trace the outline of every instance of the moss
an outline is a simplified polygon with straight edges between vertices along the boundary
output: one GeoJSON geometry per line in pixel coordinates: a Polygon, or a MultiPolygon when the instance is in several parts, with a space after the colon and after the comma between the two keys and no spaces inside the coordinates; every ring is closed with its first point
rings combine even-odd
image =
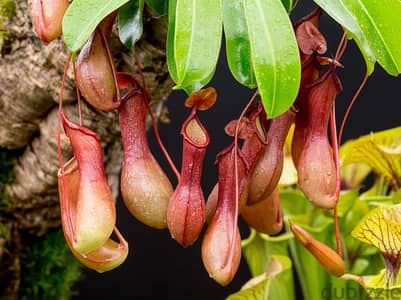
{"type": "Polygon", "coordinates": [[[16,10],[15,4],[13,0],[0,0],[0,17],[9,19],[13,17],[15,13],[15,8],[16,10]]]}
{"type": "Polygon", "coordinates": [[[81,265],[74,257],[70,251],[66,243],[61,229],[51,231],[44,236],[40,242],[36,239],[32,241],[32,246],[28,248],[27,252],[23,258],[23,264],[20,294],[20,299],[25,300],[45,300],[68,299],[73,295],[72,285],[80,279],[80,273],[81,265]]]}
{"type": "Polygon", "coordinates": [[[12,18],[15,14],[15,8],[16,10],[15,4],[13,0],[0,0],[0,51],[2,50],[4,43],[8,40],[9,36],[9,34],[5,29],[4,27],[7,21],[8,20],[12,18]]]}
{"type": "Polygon", "coordinates": [[[2,238],[6,240],[7,241],[9,241],[11,236],[10,237],[10,233],[6,226],[1,223],[0,224],[0,238],[2,238]]]}
{"type": "Polygon", "coordinates": [[[16,7],[14,1],[12,0],[0,0],[0,16],[6,18],[10,19],[11,18],[15,15],[15,11],[16,7]]]}

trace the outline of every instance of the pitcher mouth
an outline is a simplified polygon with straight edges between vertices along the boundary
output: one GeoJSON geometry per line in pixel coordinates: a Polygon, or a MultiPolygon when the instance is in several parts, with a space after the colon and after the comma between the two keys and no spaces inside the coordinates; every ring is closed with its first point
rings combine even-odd
{"type": "Polygon", "coordinates": [[[186,141],[187,141],[194,146],[198,148],[204,148],[208,146],[210,142],[210,138],[207,131],[204,127],[199,120],[195,108],[190,115],[184,123],[182,127],[181,133],[186,141]]]}

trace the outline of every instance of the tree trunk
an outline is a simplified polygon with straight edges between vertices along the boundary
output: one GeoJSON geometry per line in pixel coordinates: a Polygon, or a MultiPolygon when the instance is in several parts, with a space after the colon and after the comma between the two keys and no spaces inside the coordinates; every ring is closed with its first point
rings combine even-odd
{"type": "MultiPolygon", "coordinates": [[[[0,299],[17,299],[21,278],[21,257],[26,246],[25,237],[42,236],[51,228],[59,227],[60,223],[56,174],[58,169],[56,132],[57,126],[57,108],[63,70],[68,54],[63,42],[59,40],[46,45],[42,44],[33,31],[29,16],[30,1],[22,0],[14,1],[14,10],[12,0],[0,0],[0,32],[5,33],[0,36],[1,59],[0,64],[0,148],[17,149],[18,157],[14,168],[15,178],[5,186],[4,192],[0,196],[5,204],[0,207],[0,223],[6,230],[7,234],[0,233],[0,299]]],[[[147,9],[144,18],[144,35],[135,48],[145,75],[148,93],[153,97],[152,108],[158,117],[164,113],[163,102],[173,85],[168,75],[165,54],[166,19],[155,16],[147,9]]],[[[82,109],[84,125],[98,133],[101,138],[107,175],[115,196],[119,190],[119,176],[122,151],[117,117],[114,112],[108,113],[100,112],[83,103],[82,109]]],[[[113,35],[111,42],[118,70],[137,72],[134,57],[118,42],[118,37],[113,35]]],[[[70,70],[64,93],[64,111],[73,120],[77,120],[76,96],[72,70],[70,70]]],[[[72,154],[68,142],[62,142],[63,157],[66,161],[72,154]]]]}

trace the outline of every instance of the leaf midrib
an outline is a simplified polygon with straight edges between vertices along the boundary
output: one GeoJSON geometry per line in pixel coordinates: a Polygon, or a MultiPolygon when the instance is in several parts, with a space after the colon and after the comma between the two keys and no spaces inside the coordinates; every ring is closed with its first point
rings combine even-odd
{"type": "Polygon", "coordinates": [[[391,59],[391,62],[397,71],[398,72],[400,72],[400,69],[396,62],[393,55],[383,37],[380,31],[376,25],[376,24],[372,18],[368,11],[361,0],[357,0],[365,14],[370,22],[384,47],[389,55],[391,59]]]}
{"type": "MultiPolygon", "coordinates": [[[[195,10],[196,4],[196,0],[192,0],[192,11],[191,30],[191,35],[189,43],[189,47],[187,53],[186,59],[185,66],[181,74],[184,74],[184,77],[179,79],[179,81],[178,85],[181,85],[185,80],[189,66],[190,62],[190,59],[193,47],[194,35],[195,35],[194,32],[196,16],[196,8],[195,10]]],[[[185,0],[183,1],[187,1],[189,0],[185,0]]],[[[178,76],[180,76],[179,73],[178,76]]]]}
{"type": "MultiPolygon", "coordinates": [[[[271,109],[270,113],[274,115],[274,112],[276,103],[276,99],[277,79],[277,66],[274,64],[272,65],[273,69],[273,93],[271,101],[271,109]]],[[[270,51],[270,55],[272,59],[273,63],[274,62],[276,58],[274,53],[274,49],[272,41],[270,34],[270,32],[266,26],[263,26],[263,32],[266,34],[268,42],[268,46],[270,51]]],[[[263,24],[266,24],[266,19],[263,13],[262,14],[262,9],[261,5],[260,0],[256,0],[255,2],[257,7],[259,10],[259,14],[262,18],[263,24]]],[[[269,53],[269,51],[266,52],[269,53]]]]}

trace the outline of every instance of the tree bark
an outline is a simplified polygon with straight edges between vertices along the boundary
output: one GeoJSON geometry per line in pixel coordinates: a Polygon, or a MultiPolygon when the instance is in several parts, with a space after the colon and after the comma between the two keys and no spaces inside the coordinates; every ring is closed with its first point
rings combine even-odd
{"type": "MultiPolygon", "coordinates": [[[[19,0],[15,2],[15,12],[12,17],[3,18],[3,31],[7,33],[7,39],[0,41],[1,52],[0,69],[0,147],[10,149],[19,149],[20,155],[14,168],[15,178],[5,189],[6,206],[0,208],[0,224],[4,225],[10,235],[6,238],[0,234],[0,299],[17,299],[21,275],[21,256],[24,252],[24,235],[42,236],[51,228],[58,227],[60,223],[56,174],[59,167],[57,155],[57,108],[63,70],[68,54],[62,41],[58,40],[46,45],[42,44],[33,31],[29,17],[30,0],[19,0]]],[[[142,39],[136,44],[136,52],[143,69],[149,94],[153,97],[152,108],[158,117],[164,113],[163,104],[173,85],[168,73],[165,56],[166,19],[155,16],[147,9],[144,15],[144,33],[142,39]]],[[[108,113],[98,111],[83,102],[82,110],[84,125],[93,130],[100,136],[104,153],[104,159],[109,182],[116,197],[119,191],[119,176],[122,151],[117,117],[114,112],[108,113]]],[[[137,73],[135,62],[132,54],[119,43],[118,38],[115,34],[111,42],[118,70],[137,73]]],[[[64,96],[64,111],[73,120],[77,120],[76,96],[72,70],[69,70],[64,96]]],[[[63,138],[62,148],[65,161],[72,155],[68,140],[63,138]]]]}

